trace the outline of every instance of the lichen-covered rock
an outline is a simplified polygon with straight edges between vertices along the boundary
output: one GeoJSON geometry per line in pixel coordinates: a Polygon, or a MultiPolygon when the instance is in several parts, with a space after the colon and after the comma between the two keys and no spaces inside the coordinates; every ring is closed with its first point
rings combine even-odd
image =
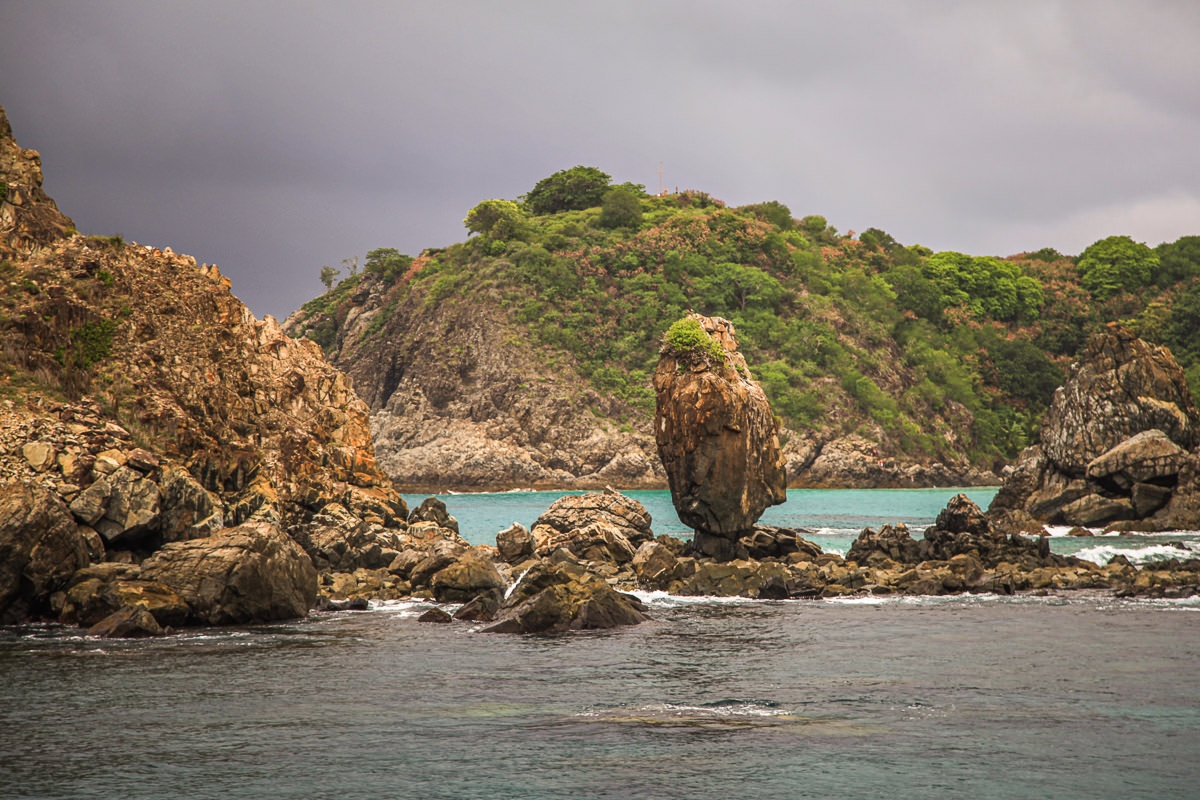
{"type": "Polygon", "coordinates": [[[691,314],[686,321],[694,324],[698,343],[688,350],[686,341],[665,343],[653,378],[656,395],[655,437],[678,515],[684,523],[695,530],[732,539],[751,528],[767,507],[786,501],[786,472],[778,441],[778,426],[763,390],[751,377],[743,357],[738,352],[733,327],[727,320],[691,314]]]}
{"type": "Polygon", "coordinates": [[[46,608],[51,594],[64,588],[74,572],[88,564],[87,546],[70,512],[58,497],[40,486],[24,483],[0,484],[0,623],[9,624],[22,621],[46,608]]]}
{"type": "Polygon", "coordinates": [[[87,635],[103,638],[134,638],[163,635],[164,631],[154,616],[144,606],[128,606],[117,610],[88,628],[87,635]]]}
{"type": "Polygon", "coordinates": [[[315,603],[317,590],[316,571],[306,553],[277,527],[266,523],[248,523],[238,527],[227,529],[212,537],[165,544],[141,565],[141,578],[163,583],[183,596],[192,611],[192,621],[208,624],[237,624],[303,617],[315,603]]]}
{"type": "Polygon", "coordinates": [[[902,524],[893,525],[885,524],[877,531],[867,528],[854,540],[845,557],[847,561],[851,561],[864,565],[872,565],[884,558],[899,563],[917,563],[920,559],[920,548],[918,542],[912,538],[906,525],[902,524]]]}
{"type": "Polygon", "coordinates": [[[415,509],[409,514],[409,522],[415,522],[424,521],[435,522],[439,527],[451,530],[458,535],[459,529],[457,520],[448,513],[445,503],[435,497],[428,497],[415,509]]]}
{"type": "Polygon", "coordinates": [[[563,496],[538,517],[531,530],[537,556],[547,556],[562,547],[579,557],[591,561],[629,562],[640,544],[653,538],[650,515],[640,503],[610,488],[601,492],[563,496]]]}

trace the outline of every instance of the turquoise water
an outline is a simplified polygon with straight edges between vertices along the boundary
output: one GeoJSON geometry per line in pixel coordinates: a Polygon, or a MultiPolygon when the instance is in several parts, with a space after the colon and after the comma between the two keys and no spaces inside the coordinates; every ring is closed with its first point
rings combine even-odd
{"type": "MultiPolygon", "coordinates": [[[[996,488],[968,488],[840,490],[789,489],[787,503],[767,509],[761,520],[763,524],[808,530],[806,537],[827,551],[843,555],[864,527],[877,528],[886,523],[906,523],[917,539],[956,493],[963,492],[985,510],[996,493],[996,488]]],[[[527,527],[560,496],[582,492],[542,492],[473,493],[435,495],[445,502],[450,513],[458,519],[461,533],[471,544],[495,544],[495,534],[517,521],[527,527]]],[[[1123,554],[1138,563],[1175,556],[1187,557],[1200,547],[1200,536],[1195,532],[1175,533],[1152,536],[1067,537],[1065,529],[1052,529],[1051,549],[1056,552],[1076,555],[1103,563],[1114,555],[1123,554]]],[[[678,520],[668,491],[630,491],[624,492],[644,505],[651,514],[654,534],[667,534],[680,538],[690,538],[692,532],[678,520]]],[[[413,508],[425,498],[421,495],[405,495],[406,502],[413,508]]]]}

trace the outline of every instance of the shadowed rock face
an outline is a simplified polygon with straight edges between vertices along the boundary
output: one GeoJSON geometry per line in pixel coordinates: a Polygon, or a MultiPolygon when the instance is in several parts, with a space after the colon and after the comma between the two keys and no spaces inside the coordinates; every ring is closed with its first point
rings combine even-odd
{"type": "Polygon", "coordinates": [[[778,441],[778,427],[762,388],[752,380],[744,359],[738,351],[733,325],[726,320],[692,314],[691,318],[726,352],[721,362],[700,351],[681,352],[665,344],[654,377],[656,396],[655,436],[659,454],[665,468],[676,512],[686,525],[704,533],[732,539],[751,528],[767,507],[786,501],[786,472],[778,441]]]}

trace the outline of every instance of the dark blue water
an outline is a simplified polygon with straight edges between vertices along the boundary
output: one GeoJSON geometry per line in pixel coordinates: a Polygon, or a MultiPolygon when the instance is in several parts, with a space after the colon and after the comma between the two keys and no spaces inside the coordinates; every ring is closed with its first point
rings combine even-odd
{"type": "Polygon", "coordinates": [[[58,628],[0,630],[0,796],[7,798],[754,798],[1170,798],[1196,796],[1200,745],[1200,611],[1196,602],[971,597],[858,601],[654,601],[654,622],[631,629],[550,637],[489,635],[463,624],[417,624],[418,604],[390,604],[368,612],[326,614],[293,624],[189,634],[151,641],[90,641],[58,628]]]}

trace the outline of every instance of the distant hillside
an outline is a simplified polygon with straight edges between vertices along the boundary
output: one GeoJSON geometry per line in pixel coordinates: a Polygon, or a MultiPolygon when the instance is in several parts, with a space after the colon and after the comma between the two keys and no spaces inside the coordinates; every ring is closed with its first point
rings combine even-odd
{"type": "Polygon", "coordinates": [[[468,213],[468,240],[412,258],[386,248],[368,253],[363,272],[347,278],[291,316],[284,329],[319,342],[369,403],[379,462],[398,484],[423,486],[660,485],[662,480],[649,427],[654,409],[650,381],[663,331],[689,309],[732,319],[749,364],[783,422],[792,485],[906,486],[986,481],[1034,437],[1040,416],[1077,348],[1108,321],[1123,320],[1142,338],[1172,346],[1195,386],[1200,378],[1200,236],[1151,249],[1120,236],[1100,241],[1075,259],[1048,249],[1003,259],[903,246],[878,228],[842,235],[818,215],[795,219],[787,205],[770,201],[731,209],[700,191],[650,198],[637,185],[611,186],[607,174],[579,166],[544,179],[519,202],[489,199],[468,213]]]}

